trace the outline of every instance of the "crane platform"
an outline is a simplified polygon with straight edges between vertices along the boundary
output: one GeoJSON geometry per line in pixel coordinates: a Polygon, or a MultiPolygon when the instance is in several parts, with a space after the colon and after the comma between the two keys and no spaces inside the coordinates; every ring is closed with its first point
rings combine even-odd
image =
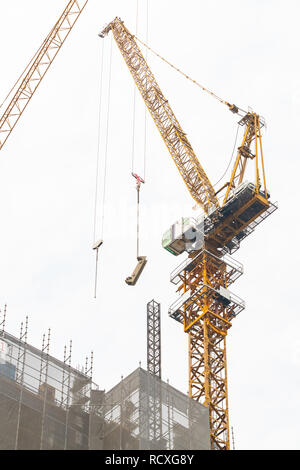
{"type": "Polygon", "coordinates": [[[205,246],[212,252],[220,256],[227,253],[232,254],[238,249],[242,240],[252,233],[257,226],[278,208],[277,203],[273,203],[267,198],[263,192],[257,192],[254,183],[245,182],[240,185],[223,207],[213,208],[208,214],[197,219],[181,219],[184,221],[181,226],[177,221],[164,235],[162,244],[165,249],[176,256],[183,253],[185,251],[189,253],[200,250],[205,246]]]}
{"type": "MultiPolygon", "coordinates": [[[[210,299],[210,307],[212,311],[216,311],[216,306],[221,302],[228,310],[228,329],[231,325],[230,320],[236,317],[245,307],[245,302],[239,297],[227,289],[226,289],[221,286],[217,289],[212,287],[207,284],[203,284],[193,292],[187,291],[178,298],[170,307],[168,313],[170,317],[183,324],[188,311],[193,309],[197,303],[201,302],[201,299],[205,296],[210,299]]],[[[224,322],[224,318],[220,318],[220,321],[224,322]]]]}
{"type": "Polygon", "coordinates": [[[224,206],[211,212],[205,219],[204,230],[206,241],[210,246],[224,253],[233,253],[238,249],[242,240],[252,233],[255,228],[272,213],[277,209],[277,204],[269,201],[269,194],[267,199],[262,191],[257,193],[254,183],[245,182],[240,185],[224,206]]]}

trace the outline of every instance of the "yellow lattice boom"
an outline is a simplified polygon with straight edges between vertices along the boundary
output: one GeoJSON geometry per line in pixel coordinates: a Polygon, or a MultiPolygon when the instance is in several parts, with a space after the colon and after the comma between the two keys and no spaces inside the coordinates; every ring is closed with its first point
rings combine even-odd
{"type": "Polygon", "coordinates": [[[210,207],[219,205],[214,189],[198,160],[190,143],[175,116],[168,102],[164,96],[155,78],[143,56],[133,36],[128,30],[120,19],[117,18],[106,27],[104,33],[112,30],[115,40],[153,119],[190,193],[195,201],[207,212],[210,207]]]}
{"type": "Polygon", "coordinates": [[[0,118],[0,150],[1,150],[27,106],[57,54],[61,48],[83,10],[89,0],[71,0],[68,3],[61,16],[43,42],[21,77],[15,91],[6,108],[3,114],[0,118]]]}

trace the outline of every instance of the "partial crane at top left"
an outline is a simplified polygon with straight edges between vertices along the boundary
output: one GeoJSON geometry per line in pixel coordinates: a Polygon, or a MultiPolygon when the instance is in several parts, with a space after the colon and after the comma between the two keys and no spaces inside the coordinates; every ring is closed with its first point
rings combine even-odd
{"type": "Polygon", "coordinates": [[[36,52],[14,86],[12,88],[1,106],[4,106],[4,111],[0,118],[0,150],[1,150],[17,123],[38,87],[55,58],[88,2],[88,0],[70,0],[58,20],[44,40],[40,47],[36,52]]]}

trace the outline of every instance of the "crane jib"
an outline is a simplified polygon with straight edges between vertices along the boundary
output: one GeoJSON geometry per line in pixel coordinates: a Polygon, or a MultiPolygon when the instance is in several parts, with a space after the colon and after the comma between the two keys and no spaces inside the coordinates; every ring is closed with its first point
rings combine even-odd
{"type": "Polygon", "coordinates": [[[13,92],[13,95],[0,119],[0,150],[1,150],[26,108],[31,99],[49,68],[65,41],[83,10],[88,2],[88,0],[70,0],[57,21],[17,81],[2,104],[4,104],[13,92]]]}
{"type": "Polygon", "coordinates": [[[168,149],[170,154],[180,173],[192,197],[204,210],[207,213],[210,208],[220,206],[215,191],[193,150],[191,145],[175,116],[167,100],[164,96],[157,82],[139,48],[133,36],[128,30],[120,19],[117,18],[105,28],[100,35],[102,37],[111,30],[115,40],[151,115],[168,149]]]}

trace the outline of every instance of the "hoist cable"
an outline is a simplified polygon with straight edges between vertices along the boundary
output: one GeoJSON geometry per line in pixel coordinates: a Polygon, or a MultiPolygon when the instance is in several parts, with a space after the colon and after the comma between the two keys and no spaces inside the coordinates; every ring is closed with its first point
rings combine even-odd
{"type": "Polygon", "coordinates": [[[108,144],[109,136],[109,127],[110,109],[111,87],[111,81],[112,59],[112,43],[113,39],[111,36],[110,52],[109,73],[108,94],[107,115],[106,136],[105,149],[104,170],[103,191],[102,216],[102,220],[101,239],[103,239],[104,228],[105,210],[106,191],[107,169],[108,144]]]}
{"type": "MultiPolygon", "coordinates": [[[[146,181],[146,166],[147,146],[147,132],[148,112],[147,108],[145,105],[144,114],[144,164],[144,171],[143,175],[144,177],[144,181],[146,181]]],[[[146,43],[148,43],[149,35],[149,1],[147,0],[146,5],[146,43]]],[[[148,60],[148,51],[146,48],[146,63],[148,60]]],[[[148,81],[146,77],[146,91],[148,87],[148,81]]]]}
{"type": "Polygon", "coordinates": [[[137,187],[137,259],[139,256],[139,210],[140,196],[140,189],[141,188],[137,187]]]}
{"type": "Polygon", "coordinates": [[[99,101],[98,124],[98,128],[97,151],[96,172],[95,191],[94,214],[94,226],[93,239],[93,243],[95,243],[96,239],[97,212],[98,206],[98,198],[99,176],[99,172],[100,150],[101,125],[102,107],[102,96],[103,74],[103,67],[104,45],[104,41],[102,41],[101,59],[100,70],[100,80],[99,101]]]}
{"type": "Polygon", "coordinates": [[[135,149],[135,123],[136,105],[136,89],[134,85],[133,94],[133,108],[132,127],[132,144],[131,169],[132,174],[134,170],[135,149]]]}
{"type": "Polygon", "coordinates": [[[97,289],[98,273],[98,251],[100,250],[96,249],[96,258],[95,271],[95,275],[94,292],[94,297],[96,300],[97,294],[97,289]]]}
{"type": "Polygon", "coordinates": [[[238,124],[237,129],[234,144],[234,145],[231,157],[229,162],[227,166],[225,171],[219,180],[213,185],[214,187],[218,184],[220,183],[220,182],[225,176],[227,172],[230,167],[235,151],[238,135],[240,126],[238,124]]]}
{"type": "MultiPolygon", "coordinates": [[[[101,232],[101,240],[103,240],[104,229],[105,211],[106,188],[107,172],[108,141],[109,133],[110,102],[111,88],[111,80],[112,58],[112,39],[111,37],[110,52],[109,67],[108,90],[107,116],[106,129],[105,153],[104,158],[104,171],[103,180],[102,203],[102,209],[101,232]]],[[[102,51],[101,67],[100,90],[99,120],[98,148],[97,163],[96,188],[95,202],[94,235],[94,243],[95,241],[96,223],[97,211],[98,187],[99,177],[100,143],[100,130],[102,99],[102,91],[103,69],[102,70],[103,62],[103,49],[102,51]]],[[[94,298],[96,298],[97,292],[98,268],[98,252],[102,243],[96,247],[96,258],[95,279],[94,298]]]]}
{"type": "MultiPolygon", "coordinates": [[[[132,154],[131,173],[135,172],[134,171],[135,148],[135,132],[136,112],[136,87],[134,83],[133,85],[133,107],[132,128],[132,154]]],[[[136,2],[136,35],[138,32],[138,25],[139,11],[139,7],[138,0],[136,2]]]]}

